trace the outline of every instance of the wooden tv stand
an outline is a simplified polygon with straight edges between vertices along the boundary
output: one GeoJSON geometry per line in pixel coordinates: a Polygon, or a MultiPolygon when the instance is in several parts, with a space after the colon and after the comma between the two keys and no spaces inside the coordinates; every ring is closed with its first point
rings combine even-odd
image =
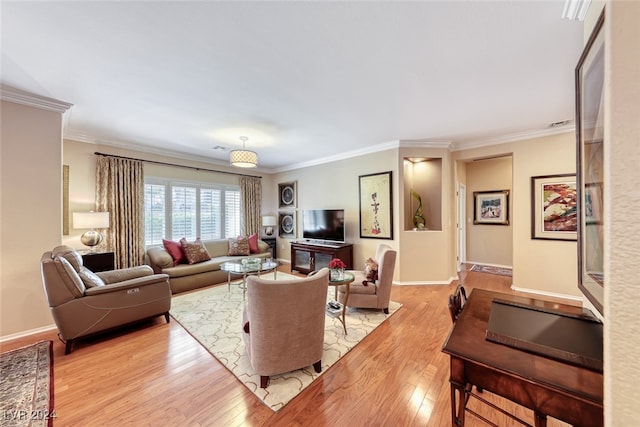
{"type": "Polygon", "coordinates": [[[339,258],[345,263],[347,269],[353,269],[353,245],[344,243],[325,244],[303,241],[291,243],[291,268],[303,274],[307,274],[328,266],[329,262],[334,258],[339,258]]]}

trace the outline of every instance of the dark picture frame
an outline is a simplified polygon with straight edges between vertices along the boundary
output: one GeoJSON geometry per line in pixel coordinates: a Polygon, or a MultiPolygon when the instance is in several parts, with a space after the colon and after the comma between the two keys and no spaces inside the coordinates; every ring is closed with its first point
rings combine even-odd
{"type": "Polygon", "coordinates": [[[474,197],[474,224],[479,225],[509,225],[509,190],[496,190],[492,191],[477,191],[473,193],[474,197]]]}
{"type": "Polygon", "coordinates": [[[556,174],[558,175],[531,176],[531,239],[577,241],[577,225],[578,221],[577,210],[577,195],[576,174],[556,174]]]}
{"type": "Polygon", "coordinates": [[[279,226],[279,237],[286,238],[296,238],[296,214],[295,210],[290,212],[279,212],[279,218],[278,222],[279,226]]]}
{"type": "Polygon", "coordinates": [[[393,210],[392,187],[392,171],[377,173],[359,176],[359,202],[360,238],[393,239],[393,210]]]}
{"type": "Polygon", "coordinates": [[[296,187],[297,182],[293,181],[293,182],[282,183],[278,184],[279,208],[283,209],[292,208],[296,208],[297,202],[297,191],[296,187]]]}
{"type": "Polygon", "coordinates": [[[604,195],[607,190],[604,173],[605,132],[604,125],[604,73],[605,51],[605,33],[603,29],[605,14],[604,9],[595,25],[575,70],[576,100],[577,183],[578,191],[578,288],[599,312],[603,315],[605,277],[604,272],[604,227],[607,220],[602,209],[604,195]]]}

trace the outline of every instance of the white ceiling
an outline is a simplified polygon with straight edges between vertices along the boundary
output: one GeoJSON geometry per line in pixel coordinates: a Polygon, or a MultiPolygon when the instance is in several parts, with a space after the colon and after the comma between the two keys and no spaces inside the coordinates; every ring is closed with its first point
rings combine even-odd
{"type": "Polygon", "coordinates": [[[282,170],[353,152],[365,152],[399,140],[450,142],[455,149],[501,136],[548,130],[549,123],[574,118],[574,69],[583,46],[583,23],[560,19],[564,1],[280,2],[221,2],[145,1],[141,2],[1,1],[2,84],[73,104],[65,128],[65,137],[194,158],[214,164],[227,163],[229,149],[241,147],[239,136],[248,135],[247,147],[258,152],[261,170],[282,170]]]}

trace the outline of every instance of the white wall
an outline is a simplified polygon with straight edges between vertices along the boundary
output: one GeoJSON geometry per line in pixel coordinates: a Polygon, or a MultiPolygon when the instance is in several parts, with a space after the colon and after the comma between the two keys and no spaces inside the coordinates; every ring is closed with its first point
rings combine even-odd
{"type": "MultiPolygon", "coordinates": [[[[580,294],[577,287],[577,241],[531,240],[531,201],[530,186],[532,176],[568,173],[575,173],[576,167],[575,134],[571,132],[562,134],[461,151],[454,153],[457,160],[468,160],[512,153],[513,166],[512,211],[513,227],[513,287],[522,290],[530,290],[545,295],[579,298],[580,294]]],[[[468,173],[466,177],[467,188],[472,185],[468,173]]]]}
{"type": "Polygon", "coordinates": [[[626,426],[637,425],[640,418],[640,407],[637,402],[636,380],[640,377],[640,312],[639,308],[640,298],[640,186],[640,119],[640,1],[609,1],[606,6],[605,29],[605,172],[604,215],[608,220],[605,224],[605,301],[604,306],[605,316],[604,329],[605,426],[626,426]]]}
{"type": "Polygon", "coordinates": [[[513,216],[513,203],[514,195],[512,189],[512,160],[511,156],[474,161],[466,163],[467,196],[466,200],[467,262],[512,267],[513,257],[513,223],[522,220],[513,216]],[[508,225],[500,225],[474,224],[475,201],[473,192],[486,191],[499,191],[501,190],[509,190],[509,198],[508,225]]]}
{"type": "Polygon", "coordinates": [[[1,106],[2,112],[0,126],[0,289],[0,337],[51,325],[53,321],[48,307],[40,274],[40,259],[43,253],[60,244],[62,231],[62,116],[60,112],[49,111],[2,100],[1,106]]]}

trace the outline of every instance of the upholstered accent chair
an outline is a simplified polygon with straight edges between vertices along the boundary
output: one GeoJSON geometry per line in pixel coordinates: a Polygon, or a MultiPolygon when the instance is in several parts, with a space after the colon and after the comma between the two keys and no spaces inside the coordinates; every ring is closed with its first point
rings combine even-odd
{"type": "Polygon", "coordinates": [[[66,342],[65,354],[69,354],[76,339],[140,320],[163,314],[168,322],[171,303],[171,293],[167,274],[154,274],[150,266],[142,266],[94,273],[84,267],[81,255],[72,248],[64,245],[44,253],[41,259],[41,271],[44,288],[51,312],[59,331],[60,338],[66,342]]]}
{"type": "Polygon", "coordinates": [[[288,372],[312,365],[317,373],[321,372],[321,361],[323,353],[327,295],[329,275],[329,270],[324,268],[315,275],[306,279],[268,280],[254,276],[247,277],[247,303],[243,316],[243,337],[251,365],[260,378],[260,387],[264,388],[268,386],[269,376],[288,372]]]}
{"type": "MultiPolygon", "coordinates": [[[[346,304],[350,307],[381,309],[387,314],[389,305],[390,295],[393,279],[397,252],[389,246],[385,244],[379,244],[376,251],[375,261],[377,262],[378,266],[377,280],[371,281],[367,279],[365,271],[350,271],[354,276],[354,281],[350,285],[349,299],[346,304]]],[[[341,303],[345,304],[346,292],[346,287],[343,286],[338,289],[338,299],[341,303]]]]}

